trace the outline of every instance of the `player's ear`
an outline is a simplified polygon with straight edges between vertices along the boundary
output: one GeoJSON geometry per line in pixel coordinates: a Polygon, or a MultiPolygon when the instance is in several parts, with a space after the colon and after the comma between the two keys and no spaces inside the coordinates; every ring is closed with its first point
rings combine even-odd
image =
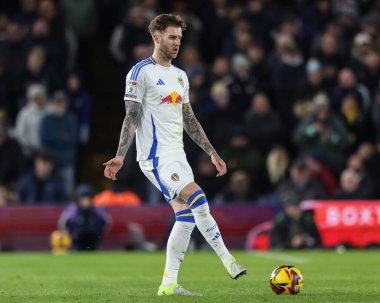
{"type": "Polygon", "coordinates": [[[160,34],[158,31],[155,31],[152,36],[153,36],[153,39],[155,43],[159,43],[160,41],[160,37],[161,39],[160,34]]]}

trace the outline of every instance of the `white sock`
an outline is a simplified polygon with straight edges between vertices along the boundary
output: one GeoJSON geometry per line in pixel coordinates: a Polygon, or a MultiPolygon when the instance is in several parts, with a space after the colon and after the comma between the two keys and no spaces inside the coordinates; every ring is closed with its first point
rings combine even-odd
{"type": "Polygon", "coordinates": [[[197,227],[205,239],[214,250],[215,252],[220,258],[225,266],[232,257],[225,245],[222,238],[221,233],[215,220],[210,213],[210,212],[207,200],[203,191],[199,190],[191,196],[187,202],[191,208],[194,218],[197,227]]]}
{"type": "Polygon", "coordinates": [[[165,287],[170,287],[173,283],[177,281],[178,274],[181,263],[183,260],[189,244],[192,232],[195,226],[194,219],[192,215],[190,210],[187,210],[187,215],[182,212],[186,221],[182,221],[177,215],[179,212],[176,215],[176,221],[173,227],[167,243],[166,263],[163,277],[161,285],[165,287]]]}

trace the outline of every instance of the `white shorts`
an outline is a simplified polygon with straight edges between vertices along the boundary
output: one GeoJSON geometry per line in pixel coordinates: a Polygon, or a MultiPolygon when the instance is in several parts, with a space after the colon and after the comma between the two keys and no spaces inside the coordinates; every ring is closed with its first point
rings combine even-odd
{"type": "Polygon", "coordinates": [[[168,202],[175,198],[185,186],[194,181],[194,178],[192,170],[187,160],[185,153],[182,151],[180,152],[170,152],[161,156],[152,159],[139,161],[139,166],[144,174],[163,194],[167,202],[168,202]]]}

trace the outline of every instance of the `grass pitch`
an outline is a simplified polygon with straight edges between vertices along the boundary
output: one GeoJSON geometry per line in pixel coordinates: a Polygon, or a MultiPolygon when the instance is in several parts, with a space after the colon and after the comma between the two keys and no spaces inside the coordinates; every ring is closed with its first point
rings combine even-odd
{"type": "Polygon", "coordinates": [[[190,298],[182,297],[156,297],[163,270],[165,258],[164,252],[156,253],[119,252],[113,253],[78,253],[60,257],[39,253],[30,253],[0,254],[0,302],[29,302],[47,302],[51,303],[66,302],[103,302],[131,302],[135,303],[146,302],[203,302],[207,303],[252,302],[312,302],[325,303],[341,302],[348,303],[352,302],[371,303],[380,302],[380,289],[377,279],[380,275],[380,251],[348,251],[340,255],[334,251],[293,251],[258,253],[235,252],[234,254],[248,269],[248,275],[236,281],[230,279],[216,256],[210,252],[197,252],[187,254],[180,272],[179,283],[188,289],[203,293],[203,297],[190,298]],[[273,269],[282,264],[291,264],[299,267],[304,276],[305,284],[302,293],[296,296],[276,296],[269,287],[269,276],[273,269]]]}

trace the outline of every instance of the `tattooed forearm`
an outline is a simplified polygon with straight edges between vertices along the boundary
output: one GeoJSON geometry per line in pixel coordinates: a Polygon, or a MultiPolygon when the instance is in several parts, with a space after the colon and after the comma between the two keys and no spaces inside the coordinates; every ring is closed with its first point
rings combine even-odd
{"type": "Polygon", "coordinates": [[[183,105],[183,121],[185,130],[193,141],[199,146],[209,155],[216,152],[207,137],[203,129],[198,120],[197,120],[189,103],[183,105]]]}
{"type": "Polygon", "coordinates": [[[133,140],[135,133],[135,131],[139,123],[141,115],[141,104],[133,101],[125,101],[126,113],[123,123],[120,137],[119,144],[116,156],[120,156],[125,157],[126,154],[133,140]]]}

